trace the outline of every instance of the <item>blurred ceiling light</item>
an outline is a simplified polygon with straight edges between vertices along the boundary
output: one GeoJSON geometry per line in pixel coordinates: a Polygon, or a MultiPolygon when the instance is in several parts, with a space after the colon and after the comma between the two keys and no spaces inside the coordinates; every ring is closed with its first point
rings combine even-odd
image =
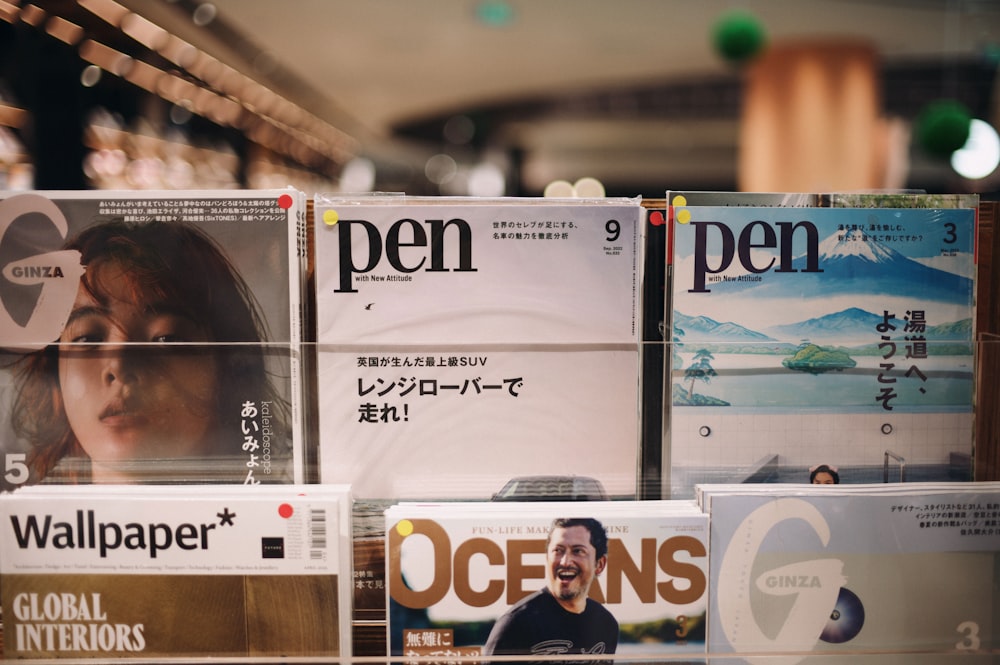
{"type": "Polygon", "coordinates": [[[209,83],[223,94],[230,95],[238,99],[242,93],[243,87],[243,78],[238,71],[223,63],[221,69],[209,83]]]}
{"type": "Polygon", "coordinates": [[[128,35],[151,50],[157,51],[165,46],[170,39],[170,35],[167,31],[137,14],[130,13],[121,19],[121,30],[128,35]]]}
{"type": "Polygon", "coordinates": [[[77,4],[113,26],[120,27],[125,17],[131,13],[129,9],[112,0],[78,0],[77,4]]]}
{"type": "Polygon", "coordinates": [[[217,16],[217,9],[213,3],[206,2],[199,5],[194,11],[192,15],[192,19],[195,24],[200,27],[208,26],[217,16]]]}
{"type": "MultiPolygon", "coordinates": [[[[246,131],[248,137],[264,146],[307,164],[328,168],[330,161],[340,165],[355,156],[358,146],[357,140],[256,81],[177,37],[113,0],[77,0],[76,4],[192,75],[184,78],[88,38],[83,28],[59,16],[50,16],[36,4],[20,8],[10,0],[0,0],[0,19],[12,21],[19,19],[39,29],[44,25],[49,34],[69,44],[78,43],[79,57],[92,64],[80,75],[83,85],[96,85],[103,71],[108,71],[153,94],[222,125],[234,126],[246,131]]],[[[209,2],[202,2],[194,11],[195,23],[206,25],[216,18],[217,8],[209,2]]],[[[275,69],[278,61],[269,54],[261,54],[255,63],[257,69],[275,69]]]]}
{"type": "Polygon", "coordinates": [[[194,62],[198,54],[198,50],[194,46],[175,36],[171,35],[163,47],[160,48],[158,52],[163,56],[178,66],[187,69],[194,62]]]}
{"type": "Polygon", "coordinates": [[[36,28],[42,25],[46,17],[46,12],[37,6],[32,4],[28,4],[22,10],[20,16],[22,21],[36,28]]]}
{"type": "Polygon", "coordinates": [[[483,163],[472,168],[468,175],[467,187],[469,195],[480,197],[498,197],[503,196],[506,190],[506,183],[503,171],[496,165],[489,163],[483,163]]]}
{"type": "Polygon", "coordinates": [[[85,87],[94,87],[100,81],[102,74],[102,69],[96,65],[88,65],[81,73],[81,84],[85,87]]]}
{"type": "Polygon", "coordinates": [[[457,165],[455,161],[451,156],[444,154],[438,154],[429,158],[425,164],[425,174],[429,181],[435,184],[440,185],[445,184],[455,177],[457,170],[457,165]]]}
{"type": "Polygon", "coordinates": [[[240,126],[244,110],[242,106],[235,101],[231,99],[220,96],[216,112],[221,124],[236,127],[240,126]]]}
{"type": "Polygon", "coordinates": [[[264,116],[273,116],[276,109],[276,95],[264,86],[259,86],[253,98],[256,112],[264,116]]]}
{"type": "Polygon", "coordinates": [[[176,125],[183,125],[190,121],[193,115],[189,104],[175,102],[171,107],[169,115],[171,122],[176,125]]]}
{"type": "Polygon", "coordinates": [[[963,177],[974,180],[983,178],[994,172],[1000,163],[1000,137],[995,129],[988,123],[982,120],[974,118],[970,121],[969,138],[963,147],[953,153],[951,157],[952,168],[963,177]]]}
{"type": "Polygon", "coordinates": [[[60,17],[54,16],[46,23],[46,32],[50,35],[69,45],[75,45],[83,38],[84,30],[78,25],[60,17]]]}
{"type": "Polygon", "coordinates": [[[198,87],[186,80],[174,74],[169,74],[165,73],[158,79],[156,91],[160,97],[175,104],[183,104],[193,109],[193,99],[198,90],[198,87]]]}
{"type": "Polygon", "coordinates": [[[4,103],[3,101],[0,101],[0,126],[5,126],[19,128],[25,125],[29,117],[28,111],[4,103]]]}
{"type": "Polygon", "coordinates": [[[201,116],[211,118],[211,112],[214,107],[214,101],[218,98],[212,91],[194,85],[195,89],[191,97],[193,103],[193,107],[196,113],[201,116]]]}
{"type": "Polygon", "coordinates": [[[373,191],[376,180],[376,172],[374,163],[369,158],[357,157],[347,162],[343,168],[339,180],[339,188],[341,192],[361,193],[373,191]]]}
{"type": "Polygon", "coordinates": [[[202,115],[207,117],[220,126],[228,126],[233,123],[234,117],[230,106],[231,100],[219,96],[204,89],[200,95],[200,104],[204,111],[202,115]]]}
{"type": "Polygon", "coordinates": [[[158,88],[158,83],[162,77],[167,76],[163,71],[140,60],[133,62],[133,66],[130,70],[124,77],[127,81],[152,93],[159,95],[158,88]]]}
{"type": "Polygon", "coordinates": [[[231,75],[227,77],[225,86],[223,89],[226,93],[231,95],[242,104],[246,102],[247,96],[254,83],[253,80],[238,71],[234,69],[231,75]]]}
{"type": "Polygon", "coordinates": [[[13,24],[17,19],[20,13],[20,8],[4,0],[0,0],[0,19],[13,24]]]}
{"type": "Polygon", "coordinates": [[[223,71],[223,66],[220,61],[204,52],[199,52],[188,69],[201,80],[214,85],[223,71]]]}
{"type": "Polygon", "coordinates": [[[91,39],[87,39],[80,44],[79,51],[80,57],[89,62],[117,76],[126,76],[134,67],[134,62],[130,56],[91,39]]]}
{"type": "Polygon", "coordinates": [[[457,145],[461,145],[469,143],[474,137],[475,133],[475,124],[468,116],[462,115],[456,115],[448,119],[444,124],[442,133],[447,142],[457,145]]]}

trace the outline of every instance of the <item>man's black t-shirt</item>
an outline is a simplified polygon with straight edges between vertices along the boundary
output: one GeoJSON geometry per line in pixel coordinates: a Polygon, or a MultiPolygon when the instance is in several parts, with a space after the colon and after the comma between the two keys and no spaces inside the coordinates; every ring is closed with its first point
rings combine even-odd
{"type": "Polygon", "coordinates": [[[619,631],[617,622],[610,612],[599,603],[588,598],[585,610],[578,614],[565,610],[547,589],[542,589],[518,602],[496,621],[483,650],[484,655],[558,655],[614,653],[617,647],[619,631]]]}

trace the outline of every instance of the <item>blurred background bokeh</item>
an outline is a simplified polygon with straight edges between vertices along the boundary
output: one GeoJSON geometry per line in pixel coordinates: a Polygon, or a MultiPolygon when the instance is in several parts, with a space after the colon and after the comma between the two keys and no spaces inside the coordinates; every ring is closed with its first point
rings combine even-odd
{"type": "Polygon", "coordinates": [[[0,0],[0,189],[301,187],[306,193],[400,191],[414,194],[538,196],[546,191],[662,198],[667,189],[810,191],[890,189],[978,193],[988,201],[1000,191],[997,70],[1000,63],[1000,2],[985,0],[266,0],[0,0]]]}

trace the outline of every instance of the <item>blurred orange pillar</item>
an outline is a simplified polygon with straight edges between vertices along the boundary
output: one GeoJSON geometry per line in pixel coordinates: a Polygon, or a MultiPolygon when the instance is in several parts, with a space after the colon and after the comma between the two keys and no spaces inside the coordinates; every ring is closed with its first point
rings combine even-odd
{"type": "Polygon", "coordinates": [[[772,44],[748,66],[741,119],[738,185],[742,191],[822,192],[879,188],[883,182],[885,145],[884,126],[880,119],[880,103],[876,51],[869,43],[851,40],[772,44]]]}

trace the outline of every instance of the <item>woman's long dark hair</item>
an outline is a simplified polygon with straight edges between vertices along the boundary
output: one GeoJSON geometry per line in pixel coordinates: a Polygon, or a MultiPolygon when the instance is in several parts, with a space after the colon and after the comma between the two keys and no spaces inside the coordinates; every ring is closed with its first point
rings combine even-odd
{"type": "MultiPolygon", "coordinates": [[[[288,402],[276,391],[268,375],[265,357],[266,327],[255,298],[242,277],[215,241],[195,226],[180,222],[133,223],[114,220],[93,225],[68,242],[65,248],[79,250],[85,271],[80,284],[97,303],[107,301],[108,287],[102,283],[102,266],[112,265],[120,268],[134,303],[148,301],[166,303],[203,327],[212,343],[199,350],[187,348],[180,353],[209,353],[218,361],[219,389],[215,404],[206,406],[216,409],[218,422],[238,422],[246,395],[274,402],[276,422],[288,422],[288,402]]],[[[41,479],[65,456],[81,457],[85,454],[70,427],[63,406],[58,377],[59,344],[54,343],[20,361],[16,374],[16,398],[11,419],[15,432],[30,443],[29,467],[41,479]]],[[[234,439],[237,451],[243,438],[234,439]]]]}

